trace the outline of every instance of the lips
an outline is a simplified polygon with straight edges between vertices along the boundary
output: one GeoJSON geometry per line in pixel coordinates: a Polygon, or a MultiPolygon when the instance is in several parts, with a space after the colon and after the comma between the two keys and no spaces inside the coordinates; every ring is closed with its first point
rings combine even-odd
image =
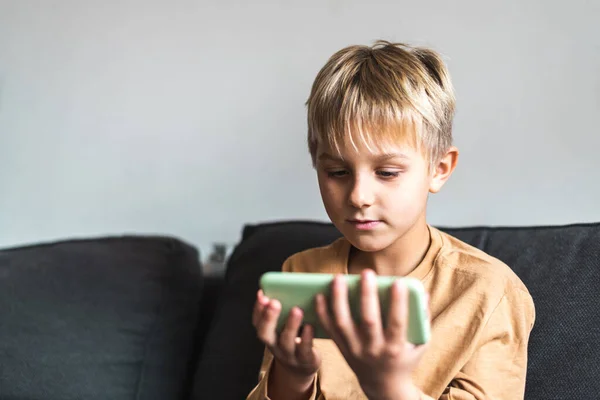
{"type": "Polygon", "coordinates": [[[380,220],[360,219],[349,219],[348,222],[349,223],[357,229],[360,230],[370,230],[376,228],[381,222],[380,220]]]}

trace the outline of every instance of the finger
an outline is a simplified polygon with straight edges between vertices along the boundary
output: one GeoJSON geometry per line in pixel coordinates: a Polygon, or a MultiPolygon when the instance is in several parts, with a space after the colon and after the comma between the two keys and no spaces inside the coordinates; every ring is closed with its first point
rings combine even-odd
{"type": "Polygon", "coordinates": [[[333,327],[333,323],[328,309],[326,297],[322,294],[317,294],[315,298],[315,310],[319,321],[321,325],[330,338],[332,338],[334,328],[333,327]]]}
{"type": "Polygon", "coordinates": [[[279,337],[278,344],[279,348],[285,353],[287,357],[293,356],[295,354],[296,346],[296,340],[297,334],[302,322],[303,317],[303,313],[301,309],[297,307],[293,307],[290,311],[285,325],[279,337]]]}
{"type": "Polygon", "coordinates": [[[386,330],[386,336],[389,341],[397,343],[405,343],[407,334],[406,330],[408,315],[408,291],[405,285],[400,280],[396,280],[392,285],[390,295],[390,304],[388,318],[388,322],[386,330]]]}
{"type": "Polygon", "coordinates": [[[260,319],[265,306],[268,304],[269,300],[265,295],[264,297],[262,290],[257,291],[257,298],[254,307],[253,311],[252,320],[253,326],[257,326],[258,322],[260,319]]]}
{"type": "Polygon", "coordinates": [[[323,329],[331,340],[333,340],[343,354],[346,354],[348,351],[347,343],[341,336],[340,332],[336,328],[332,317],[329,310],[328,299],[322,294],[318,294],[315,298],[315,310],[317,314],[318,319],[323,329]]]}
{"type": "Polygon", "coordinates": [[[345,280],[342,275],[337,275],[332,282],[331,297],[331,306],[334,334],[350,349],[356,349],[360,342],[355,324],[352,318],[348,300],[348,288],[345,280]]]}
{"type": "Polygon", "coordinates": [[[255,328],[256,328],[258,324],[262,314],[264,307],[257,301],[254,306],[252,316],[252,323],[255,328]]]}
{"type": "Polygon", "coordinates": [[[257,293],[257,301],[258,301],[264,306],[268,304],[270,300],[270,298],[265,295],[262,289],[260,289],[257,293]]]}
{"type": "Polygon", "coordinates": [[[276,300],[272,300],[265,307],[257,323],[257,337],[271,349],[275,348],[277,344],[277,333],[276,331],[277,323],[281,310],[281,304],[276,300]]]}
{"type": "Polygon", "coordinates": [[[339,332],[336,330],[333,319],[330,312],[327,298],[322,294],[317,294],[315,298],[315,310],[319,321],[324,331],[325,331],[329,338],[333,340],[340,348],[346,345],[342,341],[339,332]]]}
{"type": "Polygon", "coordinates": [[[298,359],[301,363],[310,363],[313,359],[313,343],[314,333],[312,325],[305,325],[303,328],[302,333],[299,344],[296,348],[296,355],[298,359]]]}
{"type": "Polygon", "coordinates": [[[360,297],[361,319],[360,328],[368,344],[379,343],[382,338],[382,326],[378,292],[374,272],[371,270],[366,270],[362,272],[360,297]]]}

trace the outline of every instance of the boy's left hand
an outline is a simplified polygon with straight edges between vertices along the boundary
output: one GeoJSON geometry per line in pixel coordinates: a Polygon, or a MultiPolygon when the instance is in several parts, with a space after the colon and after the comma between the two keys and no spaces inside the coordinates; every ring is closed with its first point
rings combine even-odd
{"type": "Polygon", "coordinates": [[[408,290],[398,280],[391,287],[389,313],[386,330],[382,325],[375,275],[371,269],[362,272],[361,287],[361,320],[358,326],[352,319],[348,302],[348,288],[342,276],[336,276],[332,284],[331,293],[331,316],[328,309],[327,301],[323,295],[316,296],[316,310],[323,327],[334,341],[356,375],[363,390],[369,399],[391,399],[406,400],[419,399],[420,392],[412,382],[411,374],[424,353],[425,345],[416,346],[407,341],[408,307],[408,290]]]}

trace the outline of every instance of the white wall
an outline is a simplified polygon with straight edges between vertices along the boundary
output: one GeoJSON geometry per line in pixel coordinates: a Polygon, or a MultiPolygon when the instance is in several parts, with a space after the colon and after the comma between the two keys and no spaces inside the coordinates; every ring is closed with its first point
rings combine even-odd
{"type": "Polygon", "coordinates": [[[176,235],[200,247],[206,253],[212,241],[236,242],[243,223],[279,219],[325,219],[305,143],[305,103],[314,75],[333,52],[349,44],[369,44],[380,38],[431,46],[445,54],[457,89],[456,143],[463,150],[458,170],[443,192],[430,200],[430,223],[454,225],[486,224],[513,225],[600,221],[600,127],[600,1],[509,0],[500,2],[462,1],[377,1],[307,0],[300,2],[269,1],[129,0],[0,0],[0,246],[75,237],[128,233],[162,233],[176,235]]]}

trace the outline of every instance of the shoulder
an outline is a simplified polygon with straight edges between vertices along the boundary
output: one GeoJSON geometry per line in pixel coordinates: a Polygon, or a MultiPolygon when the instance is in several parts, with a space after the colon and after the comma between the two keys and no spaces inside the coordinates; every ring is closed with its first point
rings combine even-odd
{"type": "Polygon", "coordinates": [[[448,289],[458,293],[475,295],[482,301],[482,306],[492,312],[501,302],[507,303],[516,311],[525,313],[528,318],[533,319],[535,311],[532,298],[526,286],[510,267],[500,260],[475,247],[468,244],[448,234],[438,230],[442,241],[442,245],[433,269],[439,274],[454,282],[448,289]]]}
{"type": "Polygon", "coordinates": [[[437,268],[450,269],[462,275],[469,275],[486,285],[498,287],[503,290],[516,290],[529,292],[524,284],[511,268],[502,261],[473,246],[462,241],[457,238],[446,233],[438,230],[442,240],[442,245],[436,261],[437,268]]]}
{"type": "Polygon", "coordinates": [[[286,259],[282,267],[283,271],[292,272],[332,273],[342,272],[346,267],[348,253],[350,246],[346,239],[340,238],[330,244],[325,246],[308,249],[294,254],[286,259]]]}

